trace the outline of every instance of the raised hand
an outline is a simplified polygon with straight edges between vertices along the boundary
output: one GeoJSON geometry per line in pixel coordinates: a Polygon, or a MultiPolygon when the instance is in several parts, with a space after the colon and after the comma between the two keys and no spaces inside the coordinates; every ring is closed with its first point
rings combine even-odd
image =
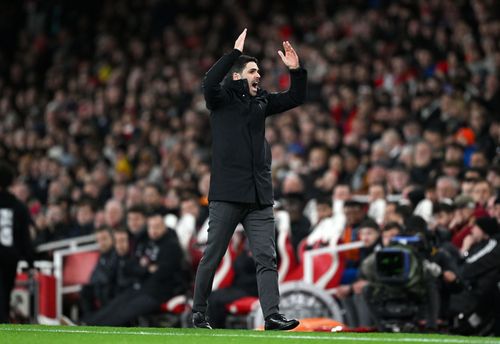
{"type": "Polygon", "coordinates": [[[295,51],[291,45],[288,41],[285,41],[284,43],[283,41],[284,55],[283,52],[279,50],[278,53],[281,58],[283,62],[287,67],[291,69],[295,69],[299,67],[299,60],[298,56],[295,51]]]}
{"type": "Polygon", "coordinates": [[[240,51],[241,52],[243,52],[243,49],[246,36],[247,31],[246,27],[236,40],[234,45],[234,49],[236,49],[240,51]]]}

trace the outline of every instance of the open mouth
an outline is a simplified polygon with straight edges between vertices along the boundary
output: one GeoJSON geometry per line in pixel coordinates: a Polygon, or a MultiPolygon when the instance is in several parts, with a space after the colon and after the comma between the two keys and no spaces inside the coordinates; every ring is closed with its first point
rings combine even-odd
{"type": "Polygon", "coordinates": [[[258,82],[255,82],[251,83],[251,85],[252,89],[257,90],[259,82],[258,84],[258,82]]]}

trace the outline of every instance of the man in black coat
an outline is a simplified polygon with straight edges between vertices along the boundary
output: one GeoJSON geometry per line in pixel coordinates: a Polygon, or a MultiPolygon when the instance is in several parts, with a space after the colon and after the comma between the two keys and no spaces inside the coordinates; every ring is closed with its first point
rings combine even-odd
{"type": "Polygon", "coordinates": [[[29,266],[33,267],[34,254],[29,231],[29,226],[31,219],[29,212],[26,206],[22,203],[11,193],[7,190],[14,180],[14,171],[12,167],[4,162],[0,161],[0,323],[7,323],[9,320],[9,315],[10,295],[14,285],[18,261],[22,258],[27,260],[29,266]]]}
{"type": "Polygon", "coordinates": [[[256,265],[259,296],[263,314],[266,320],[265,328],[285,330],[295,328],[299,321],[286,319],[279,312],[279,299],[278,280],[275,245],[275,227],[273,209],[273,194],[271,176],[271,149],[265,138],[265,121],[268,116],[286,111],[303,103],[306,95],[307,72],[299,65],[298,56],[288,41],[283,43],[284,52],[278,52],[283,62],[290,69],[291,85],[288,91],[280,93],[269,93],[259,88],[260,77],[257,59],[242,54],[246,33],[246,28],[235,41],[234,50],[220,58],[206,74],[202,84],[207,107],[212,112],[210,117],[213,143],[212,150],[212,164],[209,197],[209,225],[207,246],[197,272],[195,286],[193,310],[193,326],[203,328],[211,328],[206,316],[207,302],[210,293],[215,272],[225,252],[237,224],[242,222],[247,235],[256,265]]]}

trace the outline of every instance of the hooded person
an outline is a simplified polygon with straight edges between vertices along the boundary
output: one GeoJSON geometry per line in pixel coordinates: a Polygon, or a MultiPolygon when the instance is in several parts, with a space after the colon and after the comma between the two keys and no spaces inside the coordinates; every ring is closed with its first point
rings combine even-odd
{"type": "Polygon", "coordinates": [[[499,228],[498,222],[495,218],[487,217],[482,217],[477,219],[471,230],[471,234],[465,241],[471,241],[470,248],[463,251],[464,261],[461,269],[462,291],[451,298],[450,303],[450,309],[451,315],[464,320],[463,326],[457,330],[461,333],[466,334],[480,333],[481,329],[485,325],[485,320],[499,315],[493,313],[498,311],[492,305],[492,298],[499,293],[497,284],[500,279],[500,261],[499,228]]]}

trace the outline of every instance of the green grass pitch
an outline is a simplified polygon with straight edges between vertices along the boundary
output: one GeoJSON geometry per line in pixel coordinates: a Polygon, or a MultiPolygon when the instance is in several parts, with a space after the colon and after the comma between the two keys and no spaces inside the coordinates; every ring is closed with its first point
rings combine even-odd
{"type": "Polygon", "coordinates": [[[91,344],[106,344],[110,343],[131,344],[154,344],[159,343],[164,344],[168,343],[191,344],[207,343],[238,344],[282,343],[291,344],[327,343],[344,344],[362,343],[379,344],[385,343],[394,344],[400,343],[411,344],[415,343],[458,344],[500,344],[500,338],[489,337],[485,338],[437,335],[413,334],[351,333],[325,333],[267,332],[244,330],[213,330],[153,328],[123,328],[101,327],[72,327],[29,325],[0,325],[0,344],[56,344],[60,343],[91,344]]]}

